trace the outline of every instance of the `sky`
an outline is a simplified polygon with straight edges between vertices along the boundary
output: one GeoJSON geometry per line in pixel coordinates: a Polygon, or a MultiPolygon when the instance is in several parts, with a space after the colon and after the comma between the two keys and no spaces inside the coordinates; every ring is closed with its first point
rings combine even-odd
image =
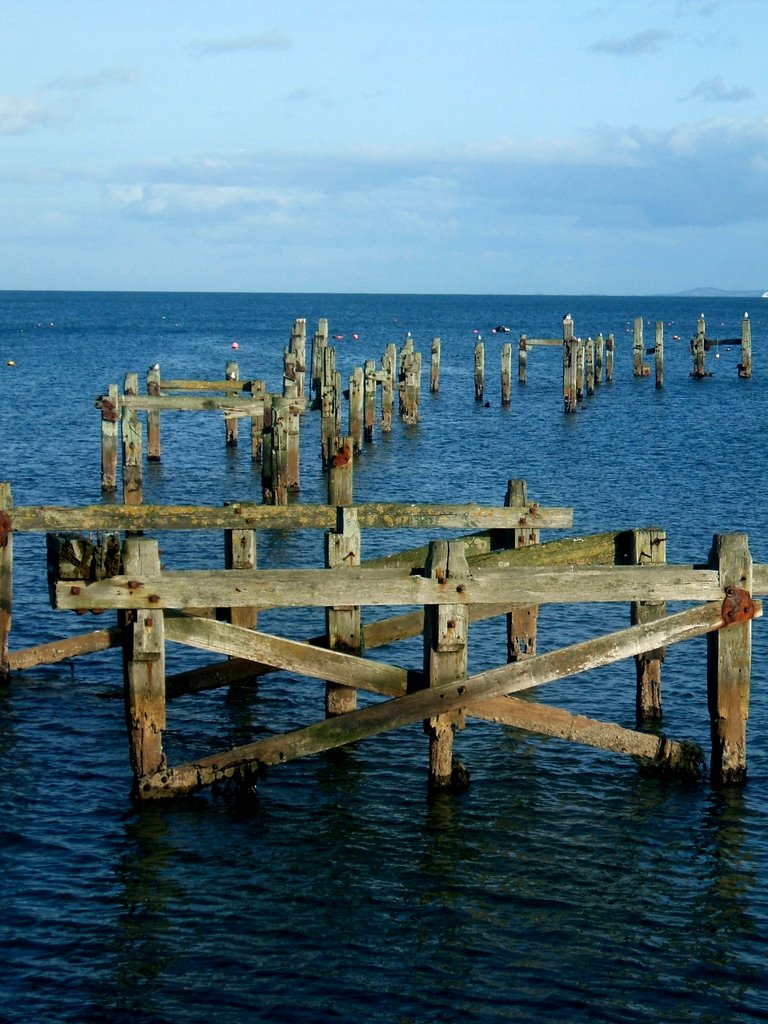
{"type": "Polygon", "coordinates": [[[768,1],[760,0],[294,0],[4,0],[0,52],[0,289],[507,294],[666,294],[701,287],[768,290],[768,1]]]}

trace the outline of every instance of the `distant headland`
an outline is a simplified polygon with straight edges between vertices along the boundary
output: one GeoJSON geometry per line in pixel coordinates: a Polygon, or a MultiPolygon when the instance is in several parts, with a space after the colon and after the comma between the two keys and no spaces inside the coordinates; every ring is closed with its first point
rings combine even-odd
{"type": "Polygon", "coordinates": [[[737,290],[723,289],[711,287],[700,287],[680,292],[674,293],[674,297],[700,297],[704,298],[708,297],[723,298],[758,298],[765,297],[764,292],[757,289],[749,290],[737,290]]]}

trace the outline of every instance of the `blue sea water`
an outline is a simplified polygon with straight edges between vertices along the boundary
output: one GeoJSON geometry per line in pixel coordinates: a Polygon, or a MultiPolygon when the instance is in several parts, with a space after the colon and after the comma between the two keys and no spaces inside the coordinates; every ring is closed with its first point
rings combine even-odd
{"type": "MultiPolygon", "coordinates": [[[[293,1022],[733,1022],[768,1021],[768,812],[768,623],[755,621],[747,785],[725,790],[647,778],[626,758],[473,721],[456,738],[455,751],[472,773],[466,793],[428,798],[425,737],[419,725],[269,771],[247,811],[209,795],[143,807],[132,806],[118,651],[16,673],[0,693],[0,1022],[175,1024],[293,1022]]],[[[768,302],[725,298],[0,292],[0,479],[10,480],[16,505],[101,502],[99,394],[157,361],[165,378],[221,378],[226,361],[237,358],[242,378],[260,378],[279,391],[283,353],[294,319],[328,317],[343,375],[411,333],[424,358],[421,423],[374,437],[354,466],[356,499],[501,503],[508,478],[523,478],[539,504],[574,507],[574,534],[652,524],[667,529],[669,562],[703,562],[716,532],[747,532],[754,561],[767,562],[768,302]],[[511,406],[501,407],[497,353],[521,334],[558,336],[564,313],[573,315],[576,335],[615,334],[615,375],[573,417],[562,414],[560,351],[535,348],[529,355],[527,385],[514,384],[511,406]],[[709,337],[739,338],[745,310],[753,323],[753,379],[738,380],[739,347],[726,344],[706,356],[711,378],[692,380],[688,343],[703,312],[709,337]],[[642,315],[649,346],[657,319],[665,324],[665,388],[632,376],[632,323],[642,315]],[[474,401],[474,331],[486,341],[486,406],[474,401]],[[440,393],[428,394],[429,348],[434,335],[443,342],[440,393]]],[[[184,697],[170,704],[165,745],[172,763],[311,721],[322,713],[322,685],[275,673],[250,688],[184,697]]],[[[163,418],[163,462],[145,469],[146,502],[207,503],[260,498],[260,473],[246,445],[225,450],[221,417],[178,413],[163,418]]],[[[16,535],[12,650],[91,628],[94,621],[48,608],[43,537],[16,535]]],[[[663,671],[664,731],[708,746],[704,640],[669,649],[663,671]]],[[[627,663],[542,689],[535,698],[631,727],[634,720],[634,667],[627,663]]],[[[541,611],[540,646],[547,649],[627,624],[627,608],[562,606],[541,611]]],[[[268,533],[259,538],[259,565],[321,565],[322,536],[268,533]]],[[[220,536],[168,535],[160,542],[170,568],[222,565],[220,536]]],[[[317,412],[303,417],[301,502],[325,501],[317,412]]],[[[470,671],[504,661],[504,631],[499,622],[472,627],[470,671]]],[[[313,612],[286,621],[274,613],[261,626],[311,636],[322,624],[313,612]]],[[[365,534],[363,556],[415,543],[414,535],[365,534]]],[[[169,648],[170,672],[207,661],[201,654],[169,648]]],[[[384,651],[392,661],[418,667],[419,644],[384,651]]]]}

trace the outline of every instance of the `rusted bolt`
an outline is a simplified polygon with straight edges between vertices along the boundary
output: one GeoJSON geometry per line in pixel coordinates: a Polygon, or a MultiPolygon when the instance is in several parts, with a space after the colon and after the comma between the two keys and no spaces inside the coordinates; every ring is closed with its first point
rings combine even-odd
{"type": "Polygon", "coordinates": [[[452,619],[447,621],[447,628],[450,630],[454,630],[456,627],[456,620],[452,619]]]}
{"type": "Polygon", "coordinates": [[[148,596],[148,600],[149,602],[154,604],[159,603],[160,599],[159,595],[153,594],[152,594],[148,596]]]}
{"type": "Polygon", "coordinates": [[[70,594],[76,596],[80,594],[82,589],[78,586],[72,586],[70,589],[70,594]]]}
{"type": "Polygon", "coordinates": [[[127,588],[130,590],[137,590],[140,586],[140,582],[133,580],[127,581],[127,588]]]}
{"type": "Polygon", "coordinates": [[[466,589],[464,584],[459,584],[456,588],[456,592],[460,594],[461,594],[465,593],[465,589],[466,589]]]}

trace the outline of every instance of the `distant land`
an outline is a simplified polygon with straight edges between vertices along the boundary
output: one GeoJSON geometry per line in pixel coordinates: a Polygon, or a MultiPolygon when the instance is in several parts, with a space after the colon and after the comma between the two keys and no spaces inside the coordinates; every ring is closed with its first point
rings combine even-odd
{"type": "Polygon", "coordinates": [[[690,290],[674,293],[674,297],[706,297],[725,298],[729,297],[734,298],[761,298],[764,292],[757,290],[733,290],[708,287],[700,287],[690,290]]]}

